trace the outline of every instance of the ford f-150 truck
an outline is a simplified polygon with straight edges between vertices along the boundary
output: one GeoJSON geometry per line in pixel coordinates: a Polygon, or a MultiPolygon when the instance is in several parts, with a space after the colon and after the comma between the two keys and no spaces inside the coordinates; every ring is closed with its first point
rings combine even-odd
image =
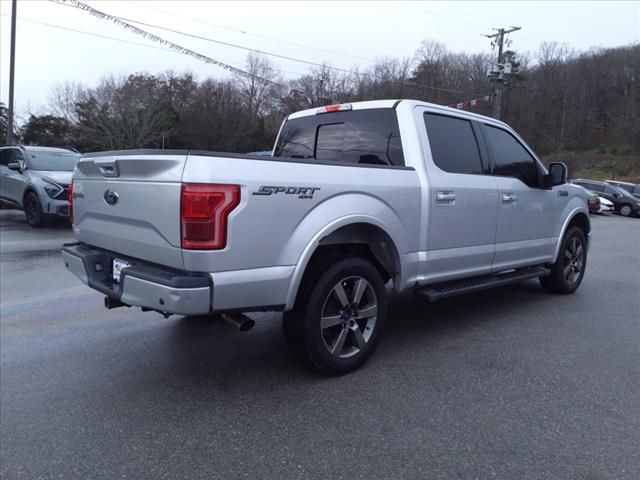
{"type": "Polygon", "coordinates": [[[75,243],[63,247],[64,264],[87,285],[105,294],[106,307],[135,306],[169,315],[221,315],[243,327],[250,311],[282,311],[284,336],[296,358],[326,374],[343,374],[362,365],[378,344],[387,318],[387,292],[412,290],[429,301],[533,278],[551,292],[566,294],[576,291],[585,273],[590,226],[585,190],[567,183],[567,166],[557,162],[545,168],[524,141],[506,124],[483,116],[413,100],[393,100],[334,105],[293,113],[284,120],[271,157],[196,151],[137,150],[86,154],[78,161],[70,193],[75,243]]]}

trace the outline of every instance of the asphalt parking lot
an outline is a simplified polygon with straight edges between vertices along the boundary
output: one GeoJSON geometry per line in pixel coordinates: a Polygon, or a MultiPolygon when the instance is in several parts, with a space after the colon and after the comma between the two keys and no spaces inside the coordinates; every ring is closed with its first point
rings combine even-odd
{"type": "Polygon", "coordinates": [[[592,217],[592,244],[584,283],[575,295],[561,297],[545,293],[535,281],[429,304],[408,295],[392,300],[389,327],[376,355],[360,371],[340,378],[323,378],[302,368],[289,354],[282,339],[279,314],[256,314],[257,327],[243,334],[209,318],[164,317],[134,309],[104,310],[101,295],[85,287],[63,268],[58,249],[72,235],[63,223],[38,230],[26,226],[22,213],[3,209],[0,213],[0,475],[3,479],[104,478],[161,479],[309,478],[534,479],[639,479],[640,471],[640,220],[616,216],[592,217]]]}

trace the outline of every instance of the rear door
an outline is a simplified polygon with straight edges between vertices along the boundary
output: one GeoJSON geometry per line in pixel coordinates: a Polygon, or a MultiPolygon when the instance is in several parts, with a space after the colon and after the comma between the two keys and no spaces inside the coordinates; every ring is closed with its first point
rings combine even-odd
{"type": "Polygon", "coordinates": [[[490,273],[498,216],[498,196],[495,178],[489,175],[484,146],[474,123],[462,116],[444,115],[439,111],[421,107],[417,111],[416,121],[422,132],[423,149],[430,189],[424,193],[428,195],[427,254],[424,276],[425,280],[430,282],[486,273],[490,273]]]}
{"type": "Polygon", "coordinates": [[[493,270],[498,271],[543,263],[552,259],[556,242],[552,237],[557,220],[557,197],[561,194],[562,186],[547,189],[541,188],[543,169],[533,155],[515,135],[506,129],[483,123],[482,130],[490,156],[492,173],[497,183],[500,203],[493,270]]]}
{"type": "Polygon", "coordinates": [[[133,152],[115,155],[105,154],[84,156],[78,161],[73,183],[73,208],[74,234],[79,241],[112,251],[123,256],[128,256],[176,268],[182,268],[183,264],[180,242],[180,214],[181,180],[186,158],[186,153],[168,153],[160,152],[144,154],[133,152]]]}

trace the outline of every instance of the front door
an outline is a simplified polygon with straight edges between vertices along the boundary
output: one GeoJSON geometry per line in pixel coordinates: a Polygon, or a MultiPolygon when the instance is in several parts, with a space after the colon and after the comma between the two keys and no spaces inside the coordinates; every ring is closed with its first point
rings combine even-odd
{"type": "Polygon", "coordinates": [[[8,169],[8,163],[20,163],[24,165],[24,160],[22,154],[18,148],[7,148],[0,151],[0,195],[5,199],[20,205],[22,204],[21,196],[24,189],[24,177],[20,172],[8,169]]]}
{"type": "Polygon", "coordinates": [[[498,194],[495,178],[489,175],[485,151],[477,129],[469,119],[450,113],[443,115],[441,111],[419,108],[417,117],[418,125],[424,125],[423,150],[429,183],[428,196],[427,250],[422,279],[426,283],[489,273],[494,253],[494,245],[498,215],[498,194]]]}
{"type": "Polygon", "coordinates": [[[540,188],[544,172],[541,166],[520,140],[507,130],[496,126],[485,124],[482,128],[491,160],[492,172],[497,183],[500,208],[496,236],[495,255],[493,261],[493,271],[499,271],[531,265],[546,263],[553,258],[556,241],[552,236],[557,220],[556,204],[560,188],[550,189],[540,188]]]}

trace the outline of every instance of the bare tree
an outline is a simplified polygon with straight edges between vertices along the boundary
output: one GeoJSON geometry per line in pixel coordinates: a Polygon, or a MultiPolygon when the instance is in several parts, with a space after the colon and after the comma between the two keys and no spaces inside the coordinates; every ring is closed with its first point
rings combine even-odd
{"type": "Polygon", "coordinates": [[[267,101],[276,97],[279,92],[278,84],[280,80],[280,75],[274,64],[270,62],[266,56],[251,52],[248,55],[246,61],[246,69],[251,75],[249,76],[236,74],[234,78],[240,92],[246,105],[249,117],[254,119],[264,112],[267,101]]]}

